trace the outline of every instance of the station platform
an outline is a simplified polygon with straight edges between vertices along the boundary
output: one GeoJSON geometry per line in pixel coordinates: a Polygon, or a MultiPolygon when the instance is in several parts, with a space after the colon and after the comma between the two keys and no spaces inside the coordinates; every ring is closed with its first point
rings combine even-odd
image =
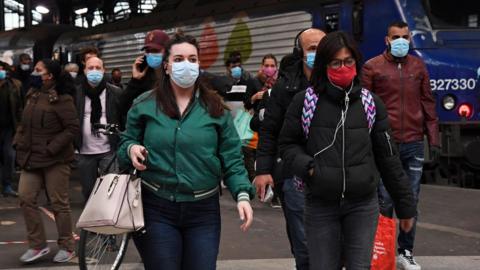
{"type": "MultiPolygon", "coordinates": [[[[452,187],[422,185],[421,197],[419,206],[420,216],[417,231],[417,239],[414,253],[423,270],[480,270],[480,190],[463,189],[452,187]]],[[[228,192],[221,197],[222,215],[222,229],[221,244],[218,265],[219,270],[255,269],[270,270],[289,270],[294,269],[294,263],[288,245],[282,211],[256,201],[253,203],[254,209],[254,222],[249,232],[243,234],[240,230],[235,204],[228,192]]],[[[75,257],[71,262],[63,264],[55,264],[50,261],[57,250],[55,242],[56,234],[54,222],[45,214],[43,216],[48,239],[53,241],[49,244],[52,251],[46,258],[32,265],[22,265],[17,258],[27,249],[23,217],[16,198],[6,198],[0,197],[0,269],[78,269],[75,257]]],[[[121,269],[143,269],[139,256],[131,241],[121,269]]],[[[81,212],[82,199],[78,182],[72,181],[71,195],[73,216],[76,220],[81,212]]]]}

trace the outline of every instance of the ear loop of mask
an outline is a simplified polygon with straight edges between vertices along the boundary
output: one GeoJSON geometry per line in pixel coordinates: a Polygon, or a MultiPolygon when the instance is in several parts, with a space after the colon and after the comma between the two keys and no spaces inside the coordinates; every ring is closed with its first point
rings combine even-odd
{"type": "Polygon", "coordinates": [[[332,142],[324,148],[316,153],[315,153],[313,157],[315,158],[319,155],[333,146],[336,140],[336,139],[338,132],[342,126],[344,126],[349,108],[349,95],[353,87],[353,82],[350,88],[346,93],[345,100],[345,110],[342,110],[342,114],[340,119],[336,126],[332,142]]]}

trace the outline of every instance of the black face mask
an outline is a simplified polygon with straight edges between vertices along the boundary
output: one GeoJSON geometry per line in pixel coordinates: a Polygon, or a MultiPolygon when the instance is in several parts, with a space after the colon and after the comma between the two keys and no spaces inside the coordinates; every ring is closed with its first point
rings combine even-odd
{"type": "Polygon", "coordinates": [[[30,78],[30,85],[35,88],[40,89],[42,87],[43,83],[41,76],[42,75],[31,75],[30,78]]]}
{"type": "Polygon", "coordinates": [[[121,78],[113,77],[112,78],[113,82],[117,84],[120,84],[121,82],[121,78]]]}

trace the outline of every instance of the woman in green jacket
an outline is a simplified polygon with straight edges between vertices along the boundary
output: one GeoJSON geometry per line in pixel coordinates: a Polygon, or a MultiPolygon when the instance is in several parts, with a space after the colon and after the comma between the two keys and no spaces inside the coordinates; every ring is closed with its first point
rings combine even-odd
{"type": "Polygon", "coordinates": [[[143,201],[146,233],[135,235],[134,240],[143,260],[146,269],[176,270],[181,269],[216,269],[216,261],[219,247],[220,235],[219,182],[223,178],[235,200],[242,223],[241,230],[246,231],[252,223],[253,213],[249,201],[254,195],[254,190],[248,179],[242,158],[240,141],[233,124],[232,118],[219,96],[209,89],[199,76],[199,46],[193,37],[176,34],[165,47],[165,62],[159,73],[159,81],[155,89],[145,93],[136,99],[128,114],[126,130],[122,135],[118,156],[121,166],[131,165],[141,172],[143,187],[143,201]]]}

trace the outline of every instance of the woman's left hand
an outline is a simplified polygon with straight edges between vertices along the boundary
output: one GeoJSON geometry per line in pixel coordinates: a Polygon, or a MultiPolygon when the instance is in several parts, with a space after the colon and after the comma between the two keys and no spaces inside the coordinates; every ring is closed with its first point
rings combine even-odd
{"type": "Polygon", "coordinates": [[[240,201],[237,203],[237,207],[239,214],[240,218],[243,222],[240,228],[243,232],[247,231],[251,225],[253,221],[253,211],[251,207],[250,202],[246,201],[240,201]]]}

